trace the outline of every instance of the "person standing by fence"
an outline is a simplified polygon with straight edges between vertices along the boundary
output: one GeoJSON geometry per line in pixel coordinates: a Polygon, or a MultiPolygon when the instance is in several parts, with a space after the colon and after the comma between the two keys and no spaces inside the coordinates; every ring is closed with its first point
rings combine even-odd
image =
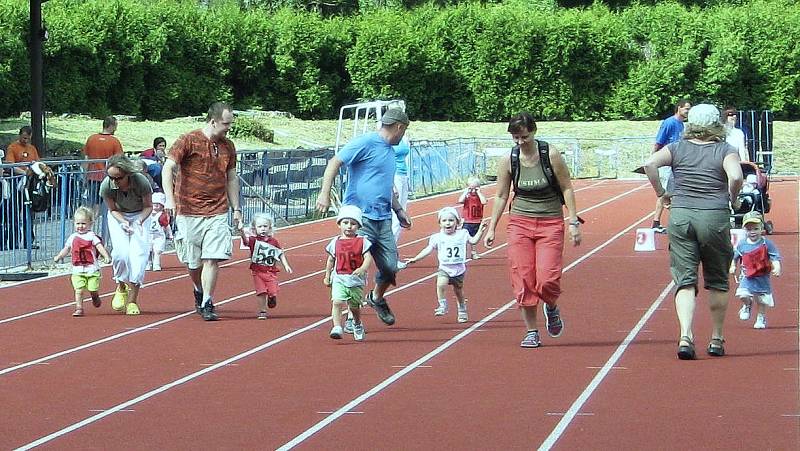
{"type": "MultiPolygon", "coordinates": [[[[108,116],[103,121],[101,133],[91,135],[87,140],[82,150],[83,154],[86,159],[106,160],[114,155],[123,154],[123,149],[121,143],[114,135],[117,129],[117,119],[113,116],[108,116]]],[[[99,210],[100,200],[99,193],[100,185],[106,176],[106,161],[89,163],[83,168],[87,172],[85,190],[86,204],[92,206],[95,218],[99,210]]]]}
{"type": "Polygon", "coordinates": [[[138,304],[139,289],[143,282],[151,247],[150,227],[152,207],[152,189],[147,179],[140,173],[138,163],[128,159],[123,153],[109,158],[107,166],[107,176],[101,183],[99,191],[108,209],[107,221],[112,250],[111,254],[114,278],[117,284],[111,307],[118,311],[124,310],[127,315],[138,315],[140,311],[138,304]]]}
{"type": "Polygon", "coordinates": [[[212,300],[219,270],[219,262],[229,259],[232,254],[232,238],[228,223],[228,209],[232,207],[234,226],[238,227],[242,220],[240,204],[240,186],[236,168],[237,158],[234,144],[226,136],[234,120],[233,110],[227,103],[215,102],[209,108],[204,127],[181,136],[171,147],[162,172],[162,180],[169,214],[177,213],[176,220],[178,231],[174,239],[179,259],[186,265],[192,282],[196,309],[205,321],[214,321],[218,319],[212,300]],[[179,168],[179,175],[175,184],[176,172],[179,168]]]}
{"type": "MultiPolygon", "coordinates": [[[[8,246],[15,249],[21,240],[24,247],[28,246],[28,240],[27,229],[30,223],[30,237],[32,248],[38,248],[32,244],[35,240],[35,236],[30,209],[25,208],[24,195],[25,183],[16,183],[17,186],[12,187],[12,192],[13,200],[16,204],[16,212],[17,216],[16,221],[12,218],[5,219],[11,224],[22,224],[21,231],[14,227],[10,232],[9,241],[12,246],[8,246]],[[17,237],[21,235],[22,240],[17,237]]],[[[20,128],[17,141],[11,143],[8,146],[5,158],[7,163],[13,163],[34,162],[41,159],[35,146],[30,143],[33,129],[29,126],[24,126],[20,128]]],[[[25,166],[18,166],[13,168],[13,173],[19,177],[12,177],[11,180],[19,180],[20,176],[24,182],[29,167],[25,166]]]]}

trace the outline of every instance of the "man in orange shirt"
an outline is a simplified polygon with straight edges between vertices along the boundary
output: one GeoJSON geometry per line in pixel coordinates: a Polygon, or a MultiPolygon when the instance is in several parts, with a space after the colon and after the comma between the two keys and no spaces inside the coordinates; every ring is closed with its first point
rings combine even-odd
{"type": "MultiPolygon", "coordinates": [[[[103,129],[101,133],[91,135],[87,140],[85,145],[82,150],[86,159],[95,160],[106,160],[110,157],[116,154],[122,154],[123,150],[120,141],[114,135],[117,128],[117,119],[113,116],[108,116],[103,121],[103,129]]],[[[106,176],[105,165],[105,161],[88,163],[85,168],[87,172],[87,183],[86,187],[87,203],[93,206],[95,217],[100,203],[99,194],[99,190],[100,184],[106,176]]]]}
{"type": "Polygon", "coordinates": [[[172,146],[162,172],[163,187],[166,197],[166,208],[171,214],[177,209],[176,224],[179,230],[175,237],[175,247],[180,260],[186,265],[193,285],[196,311],[207,321],[218,320],[212,300],[219,270],[219,262],[229,259],[232,253],[232,241],[228,221],[228,211],[232,208],[234,225],[241,223],[240,188],[236,167],[237,157],[233,142],[226,137],[234,119],[232,108],[227,103],[215,102],[210,106],[204,127],[181,136],[172,146]],[[177,170],[180,174],[175,181],[177,170]]]}
{"type": "MultiPolygon", "coordinates": [[[[20,128],[18,140],[12,143],[8,146],[5,158],[7,163],[37,162],[40,158],[36,147],[30,143],[33,129],[29,126],[24,126],[20,128]]],[[[28,215],[25,209],[22,193],[18,192],[15,199],[17,207],[16,210],[18,212],[17,221],[12,218],[8,218],[8,224],[12,224],[21,219],[22,225],[21,233],[23,238],[23,243],[27,248],[27,235],[26,230],[28,226],[28,215]]],[[[12,244],[8,247],[15,247],[18,242],[16,235],[20,231],[14,230],[9,230],[10,236],[8,240],[12,244]]],[[[28,168],[27,166],[18,166],[13,168],[13,172],[18,175],[24,177],[28,168]]],[[[31,226],[31,241],[35,240],[35,236],[33,228],[31,226]]],[[[31,247],[35,249],[39,247],[34,245],[31,247]]],[[[12,180],[20,180],[16,178],[12,180]]]]}
{"type": "MultiPolygon", "coordinates": [[[[35,146],[30,143],[33,129],[29,126],[24,126],[20,128],[18,140],[8,145],[6,156],[6,162],[11,163],[32,162],[40,159],[38,152],[35,146]]],[[[27,168],[23,166],[13,168],[16,174],[25,175],[27,168]]]]}

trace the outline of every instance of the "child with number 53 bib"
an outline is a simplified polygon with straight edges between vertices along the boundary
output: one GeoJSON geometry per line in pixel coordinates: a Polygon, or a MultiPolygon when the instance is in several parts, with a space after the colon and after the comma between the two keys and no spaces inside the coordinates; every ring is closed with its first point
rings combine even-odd
{"type": "Polygon", "coordinates": [[[279,242],[274,238],[272,219],[264,213],[257,213],[253,217],[249,231],[240,225],[240,233],[243,243],[249,247],[251,255],[250,269],[252,273],[258,304],[259,311],[257,316],[258,320],[267,320],[267,307],[275,308],[277,304],[278,285],[277,276],[279,269],[277,265],[278,261],[282,264],[287,273],[292,274],[292,269],[279,242]]]}

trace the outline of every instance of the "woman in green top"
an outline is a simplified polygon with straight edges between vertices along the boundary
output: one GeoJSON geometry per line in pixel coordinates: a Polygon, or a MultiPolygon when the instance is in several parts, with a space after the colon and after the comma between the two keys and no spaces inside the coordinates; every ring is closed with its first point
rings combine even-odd
{"type": "MultiPolygon", "coordinates": [[[[537,124],[529,113],[524,112],[510,119],[508,130],[519,149],[519,175],[511,205],[508,227],[508,256],[513,290],[527,329],[526,334],[521,343],[521,347],[534,348],[540,346],[540,338],[536,323],[538,304],[542,302],[548,334],[554,338],[560,336],[563,330],[563,324],[557,302],[561,292],[560,285],[565,229],[561,195],[568,210],[570,239],[576,247],[581,241],[580,223],[577,214],[574,193],[568,168],[558,150],[550,145],[547,153],[557,187],[552,186],[545,175],[545,168],[540,160],[539,147],[545,148],[548,144],[534,139],[537,124]]],[[[493,205],[491,220],[484,242],[487,247],[492,246],[498,221],[507,204],[512,185],[512,171],[511,158],[505,158],[499,162],[497,170],[497,197],[493,205]]]]}
{"type": "Polygon", "coordinates": [[[112,300],[112,308],[118,311],[124,311],[129,315],[138,315],[140,311],[138,305],[138,291],[143,281],[150,250],[150,216],[152,209],[152,189],[148,180],[139,170],[139,165],[123,155],[114,155],[108,159],[106,170],[107,176],[100,185],[100,195],[104,200],[108,209],[107,221],[112,248],[112,262],[114,277],[118,287],[112,300]]]}

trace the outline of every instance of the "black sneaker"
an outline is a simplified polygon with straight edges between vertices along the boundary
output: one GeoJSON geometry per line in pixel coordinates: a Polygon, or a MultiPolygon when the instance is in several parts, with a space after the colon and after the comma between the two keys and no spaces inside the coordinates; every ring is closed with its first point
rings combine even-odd
{"type": "Polygon", "coordinates": [[[276,296],[269,296],[267,302],[268,309],[269,308],[275,308],[277,305],[277,300],[276,296]]]}
{"type": "Polygon", "coordinates": [[[210,299],[202,309],[201,307],[201,313],[203,320],[208,321],[215,321],[219,319],[217,314],[214,312],[214,308],[213,304],[210,299]]]}
{"type": "Polygon", "coordinates": [[[366,299],[368,304],[375,310],[377,314],[381,321],[387,325],[393,325],[395,322],[395,317],[392,313],[385,298],[377,300],[375,300],[372,292],[370,291],[366,299]]]}
{"type": "Polygon", "coordinates": [[[201,307],[203,299],[203,293],[200,291],[193,290],[193,293],[195,301],[195,305],[196,313],[201,314],[201,307]]]}

